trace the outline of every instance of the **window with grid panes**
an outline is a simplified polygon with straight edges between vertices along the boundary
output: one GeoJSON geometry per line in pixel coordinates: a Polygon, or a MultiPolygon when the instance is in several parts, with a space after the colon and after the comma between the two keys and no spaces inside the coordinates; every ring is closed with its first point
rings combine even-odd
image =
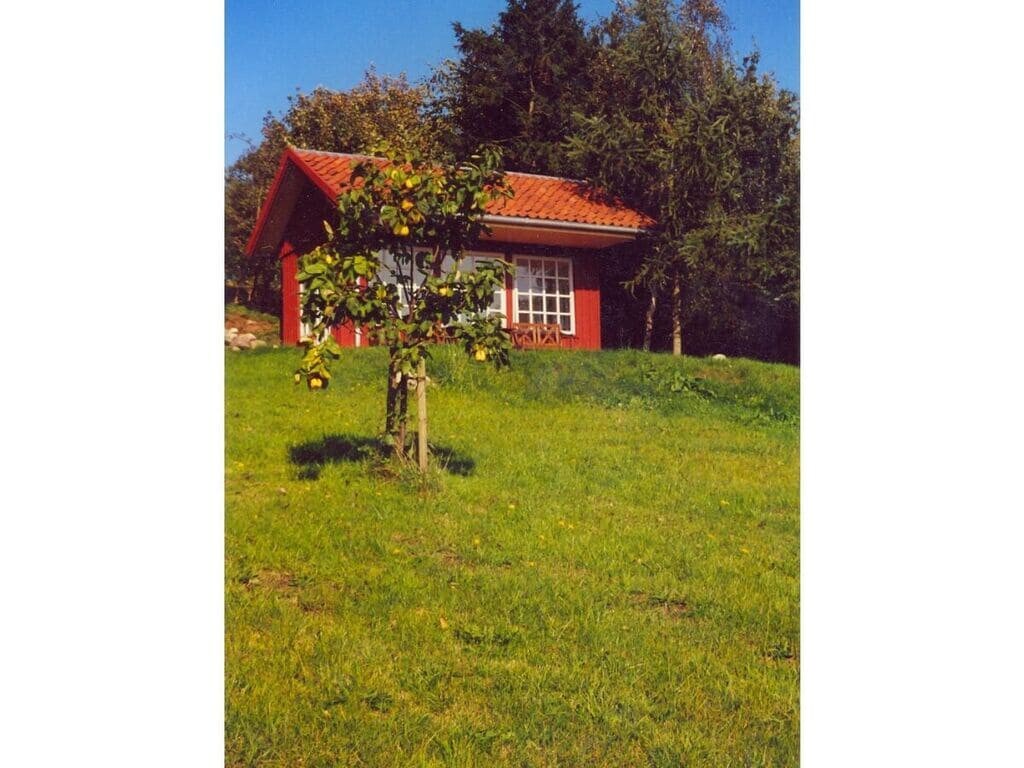
{"type": "Polygon", "coordinates": [[[564,333],[573,334],[575,330],[574,323],[572,273],[571,259],[558,257],[531,257],[516,257],[516,294],[515,301],[517,322],[558,324],[564,333]]]}
{"type": "MultiPolygon", "coordinates": [[[[499,259],[504,257],[500,253],[470,252],[465,254],[458,266],[461,270],[466,272],[475,270],[477,261],[499,259]]],[[[507,325],[507,317],[504,285],[495,289],[491,305],[483,311],[485,315],[501,314],[503,318],[502,324],[507,325]]],[[[395,268],[395,259],[390,252],[384,250],[380,252],[381,266],[380,276],[387,282],[392,282],[393,278],[390,271],[395,268]]],[[[453,258],[447,254],[442,261],[442,273],[449,273],[453,268],[453,258]]],[[[399,285],[400,305],[403,309],[406,305],[406,292],[403,285],[399,285]]],[[[417,271],[413,269],[413,284],[418,287],[423,281],[423,276],[417,271]]],[[[404,270],[408,270],[408,265],[405,265],[404,270]]]]}
{"type": "MultiPolygon", "coordinates": [[[[504,283],[501,286],[495,289],[491,305],[485,310],[484,314],[489,315],[499,314],[503,316],[502,325],[507,325],[507,318],[504,283]]],[[[489,253],[471,253],[466,255],[458,267],[464,271],[471,271],[475,270],[477,261],[500,259],[505,257],[501,254],[489,253]]]]}

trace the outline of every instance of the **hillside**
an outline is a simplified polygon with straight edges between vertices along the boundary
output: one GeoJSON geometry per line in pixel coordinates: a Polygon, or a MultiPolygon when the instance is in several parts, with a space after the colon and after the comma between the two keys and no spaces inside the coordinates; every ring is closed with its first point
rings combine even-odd
{"type": "Polygon", "coordinates": [[[444,469],[421,484],[375,456],[375,438],[383,420],[383,356],[380,349],[346,351],[329,390],[314,394],[292,384],[296,349],[267,350],[226,356],[226,736],[228,765],[462,765],[657,766],[796,765],[799,752],[799,369],[740,360],[679,359],[635,352],[518,352],[509,371],[496,372],[442,348],[430,366],[431,438],[444,469]]]}
{"type": "Polygon", "coordinates": [[[224,325],[225,331],[233,327],[242,333],[251,333],[270,344],[279,343],[279,320],[276,316],[254,310],[240,304],[227,304],[225,308],[225,320],[224,325]]]}

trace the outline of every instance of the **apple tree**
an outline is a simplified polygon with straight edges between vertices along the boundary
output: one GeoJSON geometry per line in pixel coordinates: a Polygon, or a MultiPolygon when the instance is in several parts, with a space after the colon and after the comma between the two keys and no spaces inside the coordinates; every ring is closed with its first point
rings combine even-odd
{"type": "Polygon", "coordinates": [[[498,150],[484,149],[464,162],[444,166],[430,162],[414,151],[398,152],[387,145],[379,150],[384,156],[355,163],[347,189],[339,196],[335,221],[325,222],[326,242],[302,258],[297,278],[302,284],[302,318],[312,329],[295,379],[314,391],[326,388],[331,380],[331,365],[343,352],[329,331],[337,325],[352,324],[388,351],[385,431],[398,458],[406,459],[409,389],[415,386],[418,412],[417,453],[420,470],[427,469],[426,364],[433,344],[439,341],[457,342],[474,360],[507,366],[511,344],[499,316],[488,312],[495,291],[503,286],[512,268],[503,259],[477,260],[471,270],[463,264],[465,253],[487,230],[482,217],[489,201],[513,195],[501,170],[498,150]]]}

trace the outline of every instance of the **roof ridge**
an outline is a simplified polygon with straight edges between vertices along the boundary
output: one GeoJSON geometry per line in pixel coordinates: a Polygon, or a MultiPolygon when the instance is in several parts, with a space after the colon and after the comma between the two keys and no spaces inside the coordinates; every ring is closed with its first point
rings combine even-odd
{"type": "Polygon", "coordinates": [[[300,147],[292,145],[290,148],[295,151],[317,154],[351,158],[356,158],[377,159],[386,160],[387,158],[379,156],[371,155],[360,153],[346,153],[300,147]]]}
{"type": "Polygon", "coordinates": [[[536,178],[549,179],[559,181],[566,181],[583,185],[588,185],[592,183],[585,180],[542,174],[538,174],[516,171],[505,171],[505,175],[511,175],[524,176],[532,178],[536,178]]]}
{"type": "MultiPolygon", "coordinates": [[[[330,156],[353,158],[378,159],[385,160],[388,158],[377,155],[371,155],[363,153],[347,153],[301,147],[295,146],[290,147],[297,151],[330,156]]],[[[540,174],[508,170],[504,170],[505,175],[513,175],[569,182],[582,185],[592,185],[592,183],[585,180],[544,174],[540,174]]]]}

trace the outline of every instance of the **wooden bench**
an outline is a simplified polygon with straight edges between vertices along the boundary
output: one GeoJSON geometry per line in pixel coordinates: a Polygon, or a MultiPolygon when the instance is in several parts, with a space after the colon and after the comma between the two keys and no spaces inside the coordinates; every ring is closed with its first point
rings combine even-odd
{"type": "MultiPolygon", "coordinates": [[[[571,343],[572,338],[563,333],[559,324],[555,323],[512,323],[508,329],[513,346],[517,349],[560,348],[571,343]]],[[[433,342],[443,344],[453,343],[455,340],[449,328],[436,324],[431,334],[433,342]]],[[[368,345],[373,346],[378,344],[375,333],[368,333],[368,345]]]]}
{"type": "Polygon", "coordinates": [[[560,325],[556,323],[512,323],[509,330],[514,348],[520,349],[545,348],[561,348],[566,337],[562,332],[560,325]]]}

